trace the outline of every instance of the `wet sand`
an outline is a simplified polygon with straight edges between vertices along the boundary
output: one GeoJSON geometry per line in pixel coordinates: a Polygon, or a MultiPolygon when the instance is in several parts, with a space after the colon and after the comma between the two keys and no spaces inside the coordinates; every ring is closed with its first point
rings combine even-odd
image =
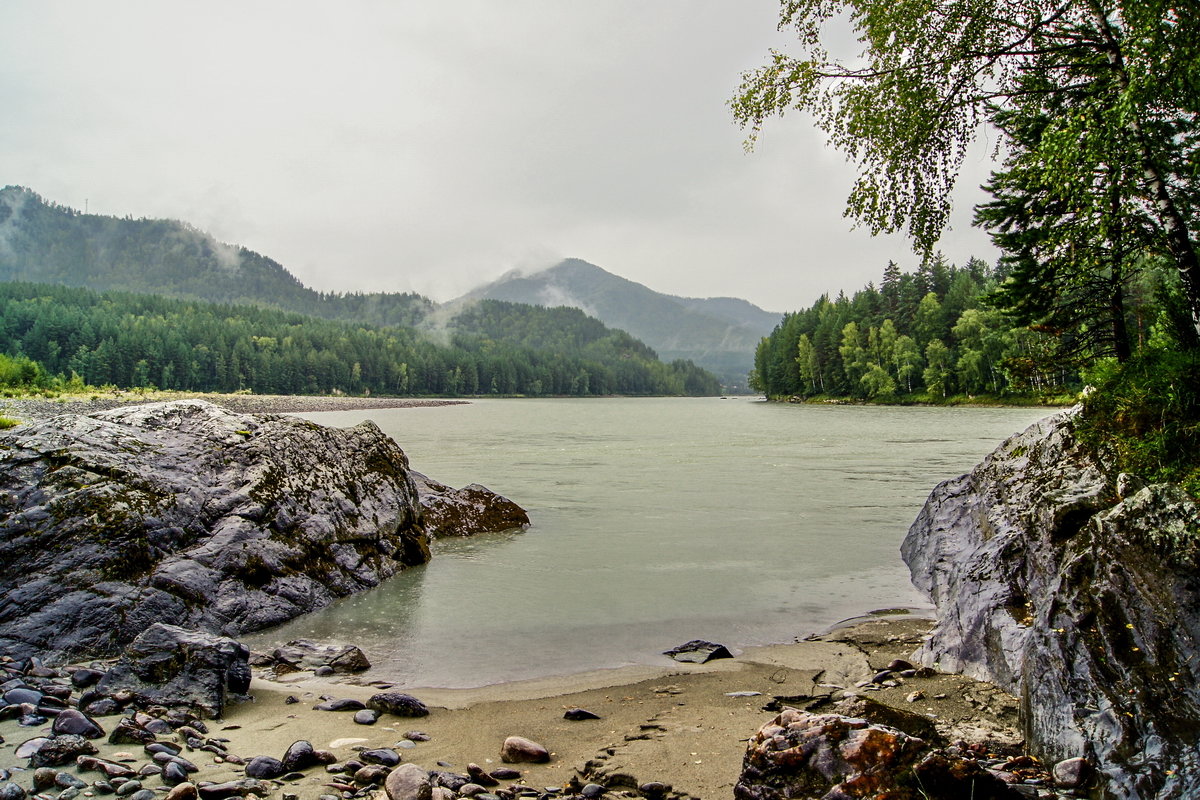
{"type": "MultiPolygon", "coordinates": [[[[490,771],[500,765],[499,749],[506,736],[520,735],[545,745],[553,755],[548,765],[519,765],[524,783],[535,788],[562,787],[575,778],[620,787],[655,781],[671,784],[677,794],[700,798],[729,797],[740,772],[746,740],[776,713],[762,708],[779,696],[797,707],[837,686],[852,690],[893,659],[910,654],[931,623],[926,620],[885,615],[799,643],[749,649],[735,658],[666,667],[632,667],[469,689],[408,689],[432,711],[428,717],[411,719],[385,715],[373,727],[355,724],[352,712],[314,711],[322,697],[366,699],[377,690],[369,670],[350,682],[313,678],[310,673],[295,673],[275,682],[255,678],[251,700],[228,707],[224,720],[209,722],[210,736],[228,738],[230,751],[247,760],[260,754],[280,758],[291,743],[304,739],[346,761],[359,749],[396,746],[410,730],[426,733],[431,739],[399,750],[405,762],[464,774],[472,761],[490,771]],[[564,711],[578,707],[594,712],[601,719],[575,722],[564,719],[564,711]]],[[[977,738],[987,735],[1015,738],[1015,701],[991,687],[957,675],[908,679],[902,686],[868,693],[874,699],[932,717],[950,738],[977,738]],[[929,698],[911,703],[904,698],[919,689],[929,698]]],[[[281,788],[303,800],[331,793],[332,776],[317,767],[281,788]]],[[[200,750],[183,753],[202,768],[196,780],[221,781],[240,776],[240,769],[200,750]]],[[[0,766],[16,766],[12,748],[41,729],[19,729],[12,720],[0,724],[6,743],[0,747],[0,766]]],[[[140,747],[101,745],[104,755],[125,752],[145,763],[140,747]]],[[[100,720],[109,731],[116,716],[100,720]]]]}

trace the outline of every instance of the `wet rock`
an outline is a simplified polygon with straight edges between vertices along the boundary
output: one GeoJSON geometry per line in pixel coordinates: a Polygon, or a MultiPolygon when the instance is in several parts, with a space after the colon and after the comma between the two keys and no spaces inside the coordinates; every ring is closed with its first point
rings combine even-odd
{"type": "Polygon", "coordinates": [[[505,739],[501,749],[501,760],[506,763],[544,763],[550,760],[550,753],[544,746],[523,737],[511,736],[505,739]]]}
{"type": "Polygon", "coordinates": [[[419,766],[412,764],[402,764],[388,774],[385,780],[384,787],[389,800],[431,800],[432,790],[432,784],[429,773],[419,766]]]}
{"type": "Polygon", "coordinates": [[[195,783],[185,781],[174,786],[165,796],[165,800],[198,800],[200,794],[195,783]]]}
{"type": "Polygon", "coordinates": [[[1193,732],[1200,727],[1200,695],[1178,688],[1200,684],[1200,590],[1195,578],[1200,559],[1200,507],[1177,485],[1153,484],[1120,496],[1102,462],[1074,436],[1076,410],[1056,414],[1006,441],[968,474],[940,485],[933,491],[901,546],[915,585],[931,597],[939,620],[916,659],[993,683],[1020,699],[1025,738],[1034,754],[1051,763],[1090,752],[1112,796],[1152,798],[1200,795],[1200,755],[1193,732]]]}
{"type": "Polygon", "coordinates": [[[489,774],[491,777],[499,781],[508,780],[516,780],[522,777],[522,773],[518,770],[503,767],[492,770],[489,774]]]}
{"type": "Polygon", "coordinates": [[[19,759],[26,759],[30,758],[45,744],[49,741],[49,737],[35,737],[25,741],[17,747],[14,752],[14,756],[19,759]]]}
{"type": "Polygon", "coordinates": [[[408,694],[396,692],[385,692],[375,694],[368,699],[367,704],[369,708],[380,712],[402,717],[423,717],[429,714],[427,707],[418,699],[408,694]]]}
{"type": "Polygon", "coordinates": [[[89,739],[97,739],[105,737],[105,732],[101,726],[84,714],[74,709],[64,709],[56,717],[52,726],[52,733],[56,735],[69,734],[79,735],[89,739]]]}
{"type": "Polygon", "coordinates": [[[473,763],[469,763],[467,767],[468,774],[474,783],[484,788],[496,787],[500,781],[490,774],[477,764],[473,763]]]}
{"type": "Polygon", "coordinates": [[[438,785],[454,792],[458,792],[463,786],[471,782],[468,776],[442,771],[433,771],[430,776],[432,781],[438,785]]]}
{"type": "Polygon", "coordinates": [[[580,708],[574,708],[564,712],[564,719],[573,721],[594,720],[600,719],[600,716],[590,711],[580,708]]]}
{"type": "Polygon", "coordinates": [[[95,755],[99,750],[89,741],[81,736],[68,734],[49,737],[31,754],[29,763],[31,767],[51,767],[75,762],[76,758],[81,755],[95,755]]]}
{"type": "Polygon", "coordinates": [[[663,652],[678,662],[705,663],[711,660],[722,658],[732,658],[733,656],[725,646],[703,640],[693,640],[684,644],[663,652]]]}
{"type": "Polygon", "coordinates": [[[380,764],[368,764],[355,771],[353,778],[356,785],[365,786],[383,783],[391,771],[391,768],[380,764]]]}
{"type": "Polygon", "coordinates": [[[1085,758],[1078,758],[1066,759],[1055,764],[1052,771],[1055,784],[1058,788],[1073,789],[1079,789],[1086,788],[1095,774],[1095,770],[1085,758]]]}
{"type": "Polygon", "coordinates": [[[411,730],[404,733],[404,738],[416,742],[427,742],[431,740],[431,737],[423,731],[411,730]]]}
{"type": "Polygon", "coordinates": [[[115,761],[88,756],[80,756],[75,760],[80,770],[100,772],[108,779],[121,778],[130,778],[136,774],[130,767],[115,761]]]}
{"type": "Polygon", "coordinates": [[[395,750],[391,748],[375,748],[359,752],[359,756],[365,763],[381,765],[388,767],[389,769],[399,765],[402,759],[399,753],[395,750]]]}
{"type": "Polygon", "coordinates": [[[155,741],[156,735],[148,730],[136,721],[128,717],[123,717],[113,729],[109,736],[109,742],[113,744],[138,744],[145,745],[155,741]]]}
{"type": "Polygon", "coordinates": [[[268,793],[267,787],[256,779],[246,779],[213,784],[197,784],[197,790],[201,800],[226,800],[232,797],[243,797],[251,795],[262,796],[268,793]]]}
{"type": "Polygon", "coordinates": [[[77,689],[81,690],[94,686],[103,677],[104,673],[98,670],[87,668],[81,668],[74,670],[71,674],[71,683],[77,689]]]}
{"type": "Polygon", "coordinates": [[[606,787],[593,783],[587,783],[580,789],[579,794],[588,800],[595,800],[605,794],[607,791],[606,787]]]}
{"type": "Polygon", "coordinates": [[[110,694],[125,689],[139,705],[183,706],[203,717],[217,717],[222,714],[227,701],[237,694],[245,681],[243,671],[248,671],[248,648],[232,639],[198,632],[156,622],[139,635],[126,649],[120,658],[101,680],[97,688],[110,694]]]}
{"type": "Polygon", "coordinates": [[[282,767],[285,772],[300,771],[319,765],[321,761],[311,743],[306,740],[298,740],[290,745],[281,760],[282,767]]]}
{"type": "Polygon", "coordinates": [[[169,762],[162,766],[161,778],[164,784],[170,786],[174,786],[189,780],[189,776],[187,770],[180,764],[176,762],[169,762]]]}
{"type": "Polygon", "coordinates": [[[672,785],[659,782],[646,782],[638,786],[638,792],[648,800],[663,800],[672,790],[672,785]]]}
{"type": "Polygon", "coordinates": [[[287,772],[281,760],[268,756],[258,756],[251,759],[245,766],[245,774],[249,777],[259,779],[272,779],[280,777],[287,772]]]}
{"type": "Polygon", "coordinates": [[[314,706],[315,710],[336,712],[347,711],[359,711],[367,708],[360,700],[349,698],[331,700],[314,706]]]}
{"type": "Polygon", "coordinates": [[[35,707],[40,704],[44,696],[42,692],[26,687],[17,687],[4,692],[3,696],[4,704],[9,705],[15,705],[28,704],[35,707]]]}
{"type": "Polygon", "coordinates": [[[185,627],[233,635],[277,624],[379,583],[406,566],[428,561],[428,538],[420,522],[420,505],[404,452],[372,422],[339,431],[287,416],[238,414],[198,399],[79,414],[65,414],[1,432],[0,494],[9,500],[0,516],[0,539],[23,543],[0,576],[0,653],[76,658],[114,656],[152,622],[166,619],[185,627]],[[103,580],[79,581],[79,575],[104,576],[103,580]]]}
{"type": "Polygon", "coordinates": [[[529,526],[530,520],[525,510],[507,498],[497,494],[478,484],[473,484],[457,489],[431,479],[420,473],[412,471],[423,512],[423,521],[430,535],[436,538],[473,535],[481,533],[496,532],[529,526]]]}
{"type": "Polygon", "coordinates": [[[306,639],[297,639],[288,642],[285,646],[275,649],[271,654],[271,660],[277,664],[285,664],[297,670],[313,670],[323,667],[328,667],[335,673],[351,673],[364,671],[370,668],[371,664],[362,649],[352,645],[324,644],[306,639]]]}
{"type": "Polygon", "coordinates": [[[0,783],[0,800],[26,800],[27,794],[26,790],[20,784],[9,781],[4,781],[0,783]]]}

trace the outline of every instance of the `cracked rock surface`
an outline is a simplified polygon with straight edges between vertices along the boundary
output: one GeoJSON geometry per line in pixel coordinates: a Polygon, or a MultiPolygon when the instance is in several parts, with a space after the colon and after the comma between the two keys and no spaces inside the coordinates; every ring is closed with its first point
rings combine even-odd
{"type": "Polygon", "coordinates": [[[187,400],[52,417],[0,433],[0,552],[5,568],[0,576],[0,655],[71,658],[114,655],[156,620],[231,637],[279,623],[377,583],[403,568],[429,560],[428,538],[422,525],[417,493],[402,449],[370,421],[344,431],[285,416],[238,414],[204,401],[187,400]]]}

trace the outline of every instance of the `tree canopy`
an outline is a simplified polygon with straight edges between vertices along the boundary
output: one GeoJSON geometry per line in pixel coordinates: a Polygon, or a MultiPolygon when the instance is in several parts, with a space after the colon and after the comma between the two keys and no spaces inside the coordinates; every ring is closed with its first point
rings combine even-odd
{"type": "MultiPolygon", "coordinates": [[[[1131,208],[1150,226],[1143,252],[1168,258],[1177,270],[1191,326],[1200,334],[1200,262],[1198,258],[1200,143],[1195,124],[1200,105],[1200,29],[1191,18],[1192,4],[1150,0],[783,0],[779,27],[795,30],[803,53],[798,58],[776,50],[764,66],[747,74],[732,104],[736,119],[750,130],[750,146],[767,118],[797,109],[810,112],[831,143],[857,163],[860,172],[848,199],[847,212],[877,232],[906,231],[920,251],[931,251],[948,221],[951,193],[968,148],[987,123],[999,123],[1002,145],[1012,148],[1008,167],[1036,168],[1036,191],[1049,198],[1042,220],[1061,214],[1060,200],[1080,197],[1081,179],[1116,196],[1122,212],[1112,219],[1128,219],[1131,208]],[[827,25],[837,16],[850,20],[863,50],[857,58],[833,58],[822,39],[827,25]],[[1016,112],[1043,122],[1034,139],[1020,137],[1030,132],[1003,115],[1016,112]]],[[[1100,214],[1093,214],[1089,224],[1106,225],[1100,214]]]]}

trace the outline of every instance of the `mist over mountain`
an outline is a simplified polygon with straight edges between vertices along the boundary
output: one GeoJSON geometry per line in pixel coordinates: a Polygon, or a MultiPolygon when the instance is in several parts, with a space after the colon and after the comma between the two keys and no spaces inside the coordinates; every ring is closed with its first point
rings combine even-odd
{"type": "Polygon", "coordinates": [[[178,299],[252,305],[362,325],[397,326],[426,330],[448,345],[450,335],[475,335],[549,350],[562,344],[561,338],[538,336],[539,345],[528,340],[530,330],[545,331],[568,322],[573,331],[588,330],[596,338],[609,337],[606,331],[593,331],[586,323],[554,313],[557,307],[570,307],[596,318],[605,328],[621,330],[664,362],[690,361],[716,375],[728,391],[744,391],[758,341],[775,327],[781,317],[736,298],[684,298],[662,294],[575,258],[529,276],[512,274],[442,306],[413,293],[354,293],[318,292],[304,285],[277,261],[243,247],[222,242],[182,221],[93,215],[47,201],[27,188],[11,186],[0,189],[0,281],[25,281],[91,289],[159,295],[178,299]],[[481,299],[520,304],[482,313],[474,310],[481,299]]]}
{"type": "Polygon", "coordinates": [[[140,219],[84,214],[75,209],[52,203],[25,187],[8,186],[0,190],[0,281],[31,281],[107,291],[124,291],[222,303],[247,303],[329,319],[349,320],[366,324],[415,326],[429,314],[434,304],[426,298],[413,293],[322,293],[306,287],[278,262],[246,248],[222,242],[182,221],[155,219],[140,219]]]}
{"type": "Polygon", "coordinates": [[[747,301],[735,298],[685,298],[660,293],[579,259],[567,259],[552,267],[532,274],[510,273],[447,304],[451,309],[474,300],[489,299],[551,307],[566,306],[578,308],[612,327],[622,329],[653,348],[663,360],[687,359],[717,375],[730,390],[744,390],[757,343],[777,325],[783,315],[762,310],[747,301]]]}

